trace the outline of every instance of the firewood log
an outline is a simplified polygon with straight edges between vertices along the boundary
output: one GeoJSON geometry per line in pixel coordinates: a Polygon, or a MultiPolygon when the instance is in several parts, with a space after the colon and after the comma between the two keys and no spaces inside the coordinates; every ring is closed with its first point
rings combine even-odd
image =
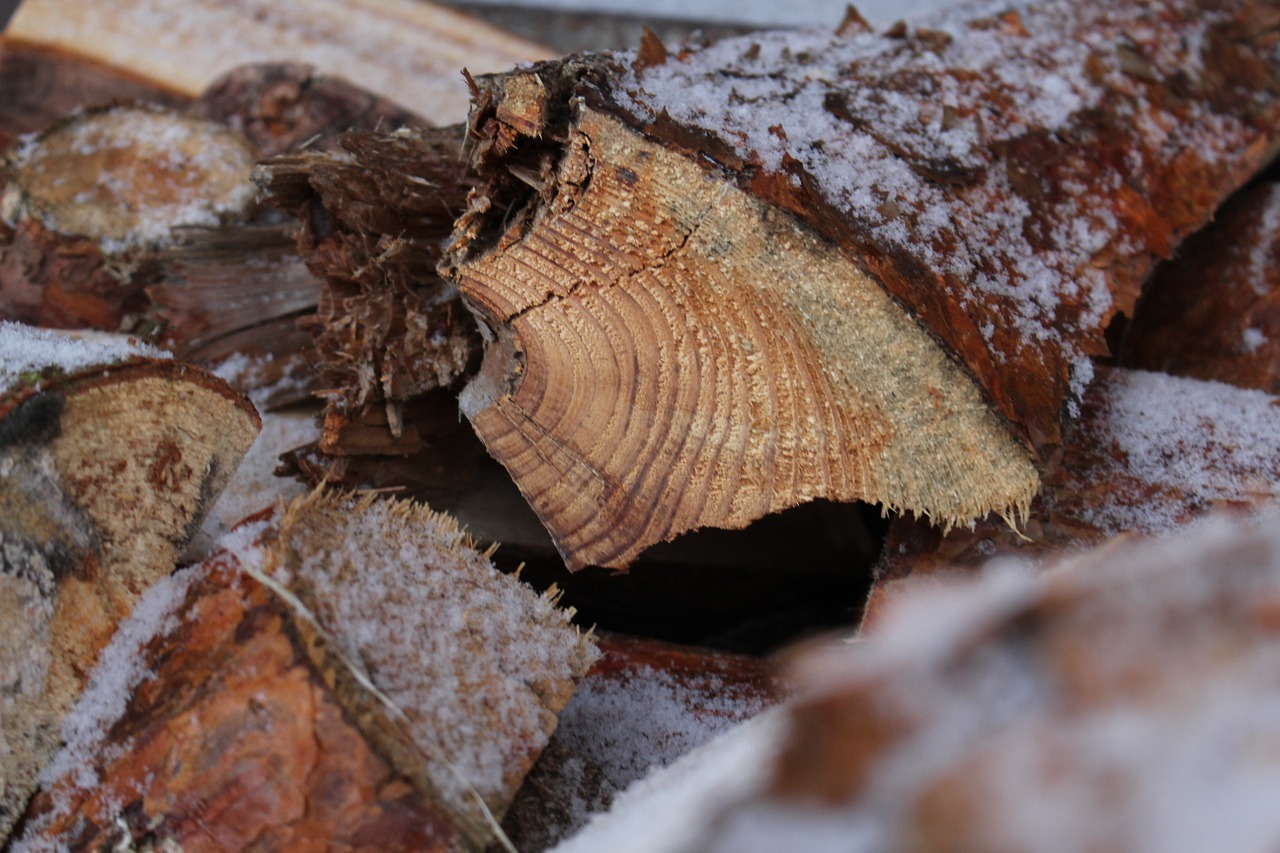
{"type": "Polygon", "coordinates": [[[180,582],[187,588],[167,593],[168,613],[144,606],[143,626],[127,629],[115,660],[126,673],[99,673],[74,717],[73,736],[45,774],[48,790],[35,802],[19,845],[176,844],[184,849],[236,849],[254,842],[270,850],[341,844],[365,850],[475,850],[500,837],[497,822],[550,735],[557,715],[597,653],[552,600],[497,572],[454,523],[417,505],[330,494],[299,499],[270,518],[253,520],[230,534],[228,548],[180,582]]]}
{"type": "Polygon", "coordinates": [[[220,124],[153,107],[123,106],[78,114],[53,125],[35,139],[10,152],[5,161],[0,212],[7,227],[0,237],[0,308],[6,317],[47,326],[100,328],[114,331],[130,327],[145,305],[144,287],[156,277],[155,251],[174,242],[179,228],[247,221],[256,199],[250,176],[256,160],[243,138],[220,124]]]}
{"type": "Polygon", "coordinates": [[[1212,223],[1180,246],[1177,257],[1157,268],[1126,331],[1121,360],[1126,366],[1218,381],[1280,395],[1280,184],[1268,183],[1249,189],[1225,204],[1212,223]]]}
{"type": "Polygon", "coordinates": [[[951,525],[997,512],[1015,521],[1024,514],[1090,379],[1111,317],[1131,309],[1145,275],[1269,157],[1280,118],[1273,11],[1262,4],[1080,2],[970,19],[954,12],[878,35],[852,24],[839,33],[765,34],[673,51],[648,38],[637,53],[575,58],[479,79],[470,123],[471,161],[484,182],[457,227],[445,269],[485,325],[485,361],[460,402],[490,452],[506,466],[572,566],[627,566],[643,548],[699,526],[733,527],[818,496],[872,502],[951,525]]]}
{"type": "Polygon", "coordinates": [[[862,643],[809,653],[792,669],[798,697],[773,718],[735,732],[621,795],[612,812],[555,849],[560,853],[608,850],[638,853],[741,853],[745,851],[1029,851],[1268,849],[1280,842],[1280,816],[1272,806],[1280,767],[1274,712],[1278,699],[1276,614],[1280,598],[1280,518],[1273,512],[1245,524],[1223,518],[1166,540],[1115,542],[1042,573],[1008,570],[958,583],[944,593],[911,595],[862,643]]]}
{"type": "Polygon", "coordinates": [[[524,853],[538,853],[580,829],[591,815],[607,810],[615,795],[654,769],[666,766],[741,721],[756,716],[779,701],[785,691],[773,661],[663,643],[625,635],[601,634],[598,639],[602,656],[579,685],[547,747],[527,777],[502,825],[515,846],[524,853]]]}
{"type": "Polygon", "coordinates": [[[1114,369],[1105,371],[1086,395],[1080,417],[1071,427],[1058,467],[1050,474],[1021,531],[1013,531],[996,516],[945,533],[918,520],[899,518],[891,524],[864,617],[864,628],[874,625],[890,602],[914,587],[936,583],[948,575],[975,571],[998,555],[1042,560],[1059,553],[1092,547],[1126,533],[1156,534],[1171,531],[1216,510],[1255,511],[1280,499],[1280,399],[1259,391],[1155,373],[1114,369]]]}
{"type": "Polygon", "coordinates": [[[58,335],[5,322],[0,329],[0,613],[0,839],[8,833],[34,789],[35,775],[57,746],[61,721],[119,622],[149,585],[168,574],[256,435],[259,421],[252,407],[219,380],[198,369],[163,358],[156,351],[111,341],[70,341],[58,335]]]}
{"type": "Polygon", "coordinates": [[[111,0],[87,6],[71,0],[25,0],[14,14],[4,34],[5,43],[21,49],[35,48],[102,63],[187,98],[197,98],[212,82],[237,66],[267,62],[301,62],[341,76],[438,124],[456,123],[465,117],[468,93],[457,72],[464,67],[491,72],[549,56],[547,49],[512,36],[458,12],[426,2],[406,0],[307,0],[283,5],[252,1],[228,3],[214,0],[111,0]]]}

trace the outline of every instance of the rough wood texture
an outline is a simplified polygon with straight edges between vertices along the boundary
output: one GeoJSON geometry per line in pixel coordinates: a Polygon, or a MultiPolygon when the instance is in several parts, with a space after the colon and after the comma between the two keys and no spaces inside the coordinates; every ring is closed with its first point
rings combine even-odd
{"type": "Polygon", "coordinates": [[[1254,511],[1280,499],[1280,399],[1255,390],[1238,389],[1203,381],[1116,369],[1104,372],[1084,398],[1081,415],[1071,429],[1058,466],[1035,501],[1020,534],[993,516],[945,533],[917,520],[899,518],[892,522],[877,572],[877,580],[864,614],[864,627],[873,628],[895,598],[953,576],[975,572],[996,556],[1021,557],[1036,560],[1097,545],[1113,537],[1131,532],[1154,534],[1173,530],[1213,511],[1232,510],[1254,511]]]}
{"type": "Polygon", "coordinates": [[[549,57],[546,50],[449,9],[414,0],[303,0],[285,5],[253,0],[141,0],[110,0],[87,5],[74,0],[25,0],[12,17],[4,36],[10,43],[51,47],[120,68],[192,99],[234,66],[266,62],[301,62],[341,75],[360,86],[402,104],[436,125],[461,121],[466,112],[467,92],[457,71],[466,66],[478,71],[494,71],[549,57]]]}
{"type": "MultiPolygon", "coordinates": [[[[0,570],[0,622],[6,625],[0,669],[4,690],[0,692],[0,753],[8,753],[0,764],[0,837],[6,835],[34,788],[35,774],[55,750],[62,718],[83,687],[88,674],[117,625],[148,586],[169,572],[257,433],[259,421],[251,406],[220,381],[195,368],[165,360],[139,359],[66,372],[35,367],[0,395],[0,541],[4,544],[0,570]]],[[[13,335],[13,326],[5,326],[0,335],[13,335]]]]}
{"type": "Polygon", "coordinates": [[[155,675],[135,689],[120,720],[111,725],[107,747],[87,762],[101,782],[89,788],[78,786],[73,773],[60,778],[32,806],[25,840],[32,843],[62,841],[79,849],[174,844],[187,851],[218,851],[256,846],[266,850],[326,849],[336,845],[355,851],[444,851],[456,841],[456,833],[394,765],[381,757],[334,696],[292,625],[291,611],[265,587],[240,573],[233,558],[214,559],[186,596],[176,629],[135,652],[155,675]]]}
{"type": "Polygon", "coordinates": [[[655,769],[669,764],[736,724],[759,714],[779,701],[786,692],[772,661],[691,647],[682,647],[625,635],[603,634],[598,637],[602,657],[583,680],[562,715],[556,732],[530,773],[502,824],[515,847],[523,853],[537,853],[576,833],[593,814],[607,810],[617,793],[655,769]]]}
{"type": "Polygon", "coordinates": [[[254,164],[253,153],[241,137],[222,125],[155,107],[121,106],[75,114],[54,124],[33,140],[8,153],[3,164],[3,195],[0,199],[0,310],[9,318],[45,325],[100,328],[114,331],[135,326],[146,303],[141,291],[158,273],[154,252],[175,239],[178,228],[243,221],[252,211],[255,196],[249,178],[254,164]]]}
{"type": "MultiPolygon", "coordinates": [[[[55,759],[61,778],[28,818],[30,836],[65,843],[89,829],[103,839],[127,833],[217,849],[258,840],[271,850],[340,839],[368,848],[387,842],[398,849],[477,850],[500,838],[497,821],[545,744],[575,684],[597,657],[593,647],[552,600],[497,572],[455,523],[416,504],[314,494],[236,531],[232,552],[211,559],[178,621],[153,614],[155,638],[146,649],[147,665],[160,671],[160,681],[105,679],[103,689],[128,692],[130,704],[55,759]],[[86,787],[76,766],[88,761],[100,782],[86,787]]],[[[88,714],[105,703],[91,688],[88,714]]]]}
{"type": "Polygon", "coordinates": [[[463,128],[459,126],[437,129],[403,129],[391,135],[352,132],[341,137],[342,152],[327,154],[298,153],[277,158],[264,166],[260,179],[275,204],[297,212],[303,224],[299,244],[310,268],[326,282],[316,317],[306,323],[314,336],[323,377],[332,390],[327,452],[341,453],[339,431],[346,422],[363,420],[371,406],[384,407],[393,438],[400,438],[405,426],[403,404],[427,391],[452,384],[474,358],[479,341],[473,321],[454,288],[436,274],[443,242],[475,182],[461,158],[463,128]]]}
{"type": "Polygon", "coordinates": [[[1127,328],[1121,359],[1125,366],[1229,383],[1280,394],[1280,184],[1263,184],[1232,199],[1216,216],[1214,222],[1179,246],[1177,258],[1160,266],[1146,287],[1134,320],[1127,328]]]}
{"type": "Polygon", "coordinates": [[[852,25],[841,34],[763,34],[670,54],[652,39],[636,54],[573,59],[481,81],[471,121],[472,161],[486,182],[457,228],[448,270],[489,329],[484,367],[462,396],[464,410],[493,455],[507,467],[571,566],[626,566],[644,547],[700,525],[732,527],[816,496],[871,501],[950,524],[996,512],[1018,517],[1039,485],[1036,463],[1050,459],[1093,371],[1088,357],[1106,352],[1103,331],[1114,313],[1130,310],[1145,274],[1267,158],[1280,117],[1273,7],[1248,3],[1226,9],[1191,1],[1175,4],[1064,3],[970,22],[954,16],[876,36],[852,25]]]}

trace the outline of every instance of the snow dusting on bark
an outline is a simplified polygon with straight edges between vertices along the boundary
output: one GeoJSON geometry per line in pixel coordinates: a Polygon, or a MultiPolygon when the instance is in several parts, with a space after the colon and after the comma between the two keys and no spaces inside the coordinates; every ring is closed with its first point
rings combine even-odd
{"type": "Polygon", "coordinates": [[[107,366],[139,357],[171,358],[169,353],[122,335],[94,332],[66,332],[38,328],[15,322],[0,320],[0,392],[10,388],[26,378],[38,383],[42,376],[67,374],[95,366],[107,366]]]}
{"type": "Polygon", "coordinates": [[[1095,450],[1102,463],[1095,465],[1090,477],[1114,483],[1118,477],[1141,485],[1136,489],[1116,489],[1112,500],[1084,504],[1077,510],[1080,518],[1109,534],[1131,531],[1154,533],[1174,529],[1191,513],[1197,514],[1213,506],[1237,503],[1252,505],[1260,500],[1275,497],[1280,474],[1280,400],[1263,392],[1224,384],[1139,371],[1110,371],[1097,394],[1098,415],[1080,423],[1084,435],[1073,443],[1095,450]]]}
{"type": "Polygon", "coordinates": [[[346,659],[363,669],[373,684],[409,719],[411,736],[423,748],[433,785],[452,808],[471,812],[473,791],[501,812],[556,725],[556,715],[598,654],[551,598],[496,570],[453,520],[411,503],[328,498],[296,502],[283,518],[273,560],[275,580],[294,590],[340,647],[346,659]]]}
{"type": "Polygon", "coordinates": [[[615,808],[557,850],[624,850],[636,853],[749,853],[784,850],[851,853],[930,849],[1083,851],[1115,849],[1169,853],[1262,853],[1280,844],[1280,816],[1273,804],[1280,783],[1280,647],[1273,623],[1280,601],[1280,518],[1271,515],[1251,521],[1215,517],[1171,539],[1113,545],[1040,572],[1007,560],[967,583],[921,589],[899,599],[878,632],[862,642],[809,657],[800,667],[801,697],[783,709],[772,737],[752,742],[735,733],[622,794],[615,808]]]}
{"type": "Polygon", "coordinates": [[[1054,411],[1031,416],[1031,440],[1058,415],[1058,405],[1078,401],[1091,376],[1078,366],[1107,349],[1102,334],[1113,313],[1130,309],[1145,270],[1174,247],[1170,237],[1201,225],[1212,209],[1194,209],[1187,196],[1197,180],[1225,186],[1243,180],[1259,139],[1250,107],[1223,109],[1217,95],[1202,96],[1225,65],[1220,44],[1236,13],[1187,3],[1168,5],[1082,3],[961,5],[890,33],[793,31],[754,34],[702,47],[674,48],[663,62],[637,62],[633,53],[617,56],[621,77],[610,93],[620,107],[651,127],[678,126],[691,147],[699,137],[725,143],[745,164],[744,177],[768,195],[771,181],[811,193],[841,221],[801,211],[844,243],[862,247],[889,289],[959,353],[1015,423],[1031,413],[1016,374],[1034,374],[1055,389],[1046,396],[1054,411]]]}

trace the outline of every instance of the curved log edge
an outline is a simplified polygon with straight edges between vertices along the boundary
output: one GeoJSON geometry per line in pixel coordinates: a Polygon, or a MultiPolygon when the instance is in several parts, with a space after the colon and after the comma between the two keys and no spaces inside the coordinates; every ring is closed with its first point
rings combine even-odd
{"type": "Polygon", "coordinates": [[[626,566],[644,547],[698,526],[732,527],[813,497],[869,500],[950,525],[996,512],[1016,519],[1038,486],[1037,465],[1053,465],[1064,419],[1075,417],[1111,317],[1131,310],[1146,272],[1268,158],[1280,117],[1275,43],[1266,8],[1218,9],[1190,1],[1172,5],[1071,3],[970,21],[955,13],[878,36],[852,24],[838,33],[765,33],[670,53],[652,38],[638,52],[573,58],[478,81],[471,121],[472,163],[487,182],[458,224],[445,270],[489,329],[488,360],[462,399],[473,425],[534,506],[570,566],[626,566]]]}

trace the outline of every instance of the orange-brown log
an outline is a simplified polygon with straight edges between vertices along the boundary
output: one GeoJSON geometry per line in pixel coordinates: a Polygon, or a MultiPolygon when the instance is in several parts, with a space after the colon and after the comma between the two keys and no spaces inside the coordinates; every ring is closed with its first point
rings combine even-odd
{"type": "MultiPolygon", "coordinates": [[[[496,571],[452,520],[410,503],[314,494],[251,520],[230,535],[231,552],[218,554],[200,569],[182,613],[172,618],[143,607],[154,627],[132,672],[157,671],[157,679],[96,677],[77,716],[101,714],[103,691],[127,692],[129,706],[97,726],[76,725],[67,747],[52,761],[58,778],[27,819],[28,837],[55,844],[93,827],[99,840],[127,835],[188,845],[236,846],[257,838],[274,850],[305,843],[351,843],[366,849],[477,850],[501,838],[497,822],[546,742],[564,705],[597,654],[553,600],[496,571]],[[86,762],[99,783],[84,786],[86,762]]],[[[140,653],[124,648],[116,658],[140,653]]]]}
{"type": "Polygon", "coordinates": [[[258,432],[259,421],[253,406],[206,372],[113,342],[67,341],[54,334],[5,323],[0,326],[0,539],[5,544],[0,559],[0,740],[5,754],[0,762],[0,837],[6,835],[34,788],[35,774],[55,750],[62,718],[76,698],[103,647],[145,589],[169,573],[258,432]]]}
{"type": "Polygon", "coordinates": [[[1179,247],[1177,257],[1159,266],[1147,285],[1132,322],[1126,329],[1121,361],[1125,366],[1218,381],[1280,395],[1280,185],[1269,183],[1248,189],[1223,206],[1212,223],[1179,247]]]}
{"type": "Polygon", "coordinates": [[[759,516],[818,497],[873,502],[949,525],[998,513],[1014,520],[1024,515],[1088,383],[1111,317],[1131,309],[1145,275],[1269,157],[1280,120],[1272,10],[1261,4],[1079,2],[973,19],[961,11],[878,35],[847,26],[842,34],[760,34],[702,47],[569,59],[480,80],[470,124],[473,163],[486,183],[459,222],[446,268],[486,327],[485,365],[462,395],[462,407],[491,453],[507,467],[570,565],[625,566],[648,546],[701,526],[740,528],[759,516]]]}

